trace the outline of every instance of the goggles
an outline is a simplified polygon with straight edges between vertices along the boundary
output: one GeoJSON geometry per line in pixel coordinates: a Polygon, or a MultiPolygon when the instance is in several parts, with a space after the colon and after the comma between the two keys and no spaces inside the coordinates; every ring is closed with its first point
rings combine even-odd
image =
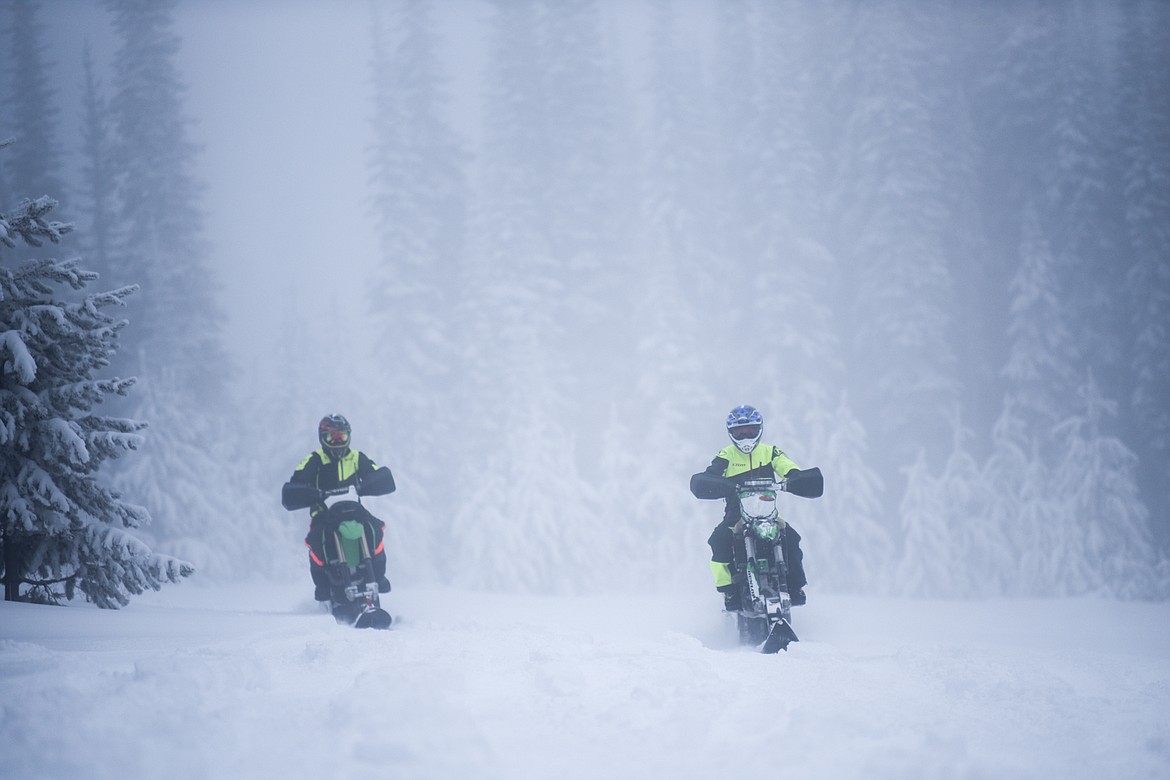
{"type": "Polygon", "coordinates": [[[753,439],[759,436],[761,431],[761,426],[757,424],[750,424],[748,425],[737,425],[729,429],[730,436],[735,440],[748,440],[753,439]]]}
{"type": "Polygon", "coordinates": [[[329,430],[321,432],[320,439],[323,445],[331,447],[341,447],[348,446],[350,439],[350,432],[343,430],[329,430]]]}

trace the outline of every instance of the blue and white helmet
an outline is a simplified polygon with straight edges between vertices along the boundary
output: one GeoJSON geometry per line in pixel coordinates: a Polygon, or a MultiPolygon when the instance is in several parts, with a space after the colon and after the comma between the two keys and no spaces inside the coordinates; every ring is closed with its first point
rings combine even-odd
{"type": "Polygon", "coordinates": [[[762,414],[756,409],[748,404],[735,407],[728,415],[726,425],[729,437],[739,450],[745,453],[752,452],[761,439],[763,424],[762,414]]]}

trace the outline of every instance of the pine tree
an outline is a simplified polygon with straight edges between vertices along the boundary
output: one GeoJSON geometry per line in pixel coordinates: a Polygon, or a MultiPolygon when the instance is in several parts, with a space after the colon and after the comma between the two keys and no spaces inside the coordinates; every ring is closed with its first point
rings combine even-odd
{"type": "Polygon", "coordinates": [[[650,47],[649,100],[644,130],[646,152],[642,167],[640,256],[652,253],[673,264],[685,296],[679,303],[686,310],[700,313],[707,332],[693,347],[709,375],[716,376],[735,370],[736,358],[724,346],[734,342],[735,324],[732,303],[736,285],[727,283],[727,277],[735,275],[729,262],[718,254],[719,176],[714,160],[715,138],[708,85],[694,46],[683,40],[677,19],[678,9],[671,3],[654,3],[650,47]]]}
{"type": "Polygon", "coordinates": [[[1170,350],[1165,349],[1170,340],[1170,136],[1170,94],[1164,87],[1164,75],[1170,72],[1170,9],[1161,2],[1139,2],[1125,15],[1118,78],[1124,208],[1132,262],[1125,278],[1132,344],[1129,352],[1132,383],[1128,400],[1131,426],[1127,439],[1139,458],[1139,481],[1151,513],[1156,539],[1163,549],[1170,549],[1170,485],[1165,478],[1165,464],[1170,461],[1170,350]]]}
{"type": "MultiPolygon", "coordinates": [[[[458,417],[452,413],[462,381],[455,311],[459,298],[467,229],[467,153],[449,124],[450,98],[440,59],[432,10],[426,3],[412,0],[378,6],[374,27],[373,57],[374,141],[368,158],[373,195],[372,214],[379,241],[379,262],[368,300],[370,319],[384,336],[375,341],[375,364],[381,371],[384,391],[375,406],[380,442],[393,442],[399,454],[425,452],[437,442],[455,440],[458,417]]],[[[411,472],[400,472],[394,523],[387,528],[388,540],[413,552],[406,560],[430,560],[439,528],[432,520],[455,511],[442,485],[451,467],[440,459],[414,459],[411,472]]],[[[371,454],[379,448],[371,441],[371,454]]]]}
{"type": "Polygon", "coordinates": [[[875,440],[881,441],[895,462],[908,462],[919,447],[926,447],[928,461],[937,462],[948,451],[949,417],[957,397],[953,335],[954,290],[946,252],[943,157],[947,153],[935,131],[935,118],[945,104],[945,93],[920,67],[942,38],[934,14],[922,3],[859,4],[851,33],[854,69],[850,83],[837,85],[852,97],[841,140],[843,147],[835,184],[833,229],[838,239],[829,247],[842,264],[842,278],[850,282],[846,295],[853,331],[845,336],[852,398],[875,440]]]}
{"type": "MultiPolygon", "coordinates": [[[[0,95],[11,123],[9,130],[19,141],[6,156],[6,184],[14,193],[29,193],[34,196],[66,192],[61,180],[62,154],[56,137],[58,111],[54,104],[44,39],[45,27],[39,18],[41,5],[32,0],[15,0],[10,6],[11,22],[3,34],[12,88],[11,94],[0,95]]],[[[0,190],[0,201],[8,200],[12,195],[0,190]]]]}
{"type": "MultiPolygon", "coordinates": [[[[639,259],[633,250],[638,200],[637,188],[629,186],[628,172],[637,168],[630,96],[615,67],[614,48],[605,37],[607,19],[598,0],[543,0],[538,7],[541,107],[548,156],[541,185],[546,208],[548,246],[565,294],[560,309],[560,342],[552,347],[565,356],[567,373],[572,377],[574,413],[590,419],[603,418],[609,378],[594,368],[599,364],[614,365],[615,372],[632,370],[628,332],[618,325],[626,314],[631,291],[626,278],[612,270],[637,263],[639,259]]],[[[583,447],[597,449],[597,430],[579,431],[583,447]]]]}
{"type": "Polygon", "coordinates": [[[936,477],[916,464],[913,476],[926,484],[911,486],[903,505],[905,535],[902,558],[899,568],[899,584],[917,595],[960,597],[998,595],[1001,589],[999,584],[1004,568],[1011,565],[1005,541],[996,528],[986,523],[991,496],[980,478],[981,470],[970,451],[971,430],[963,426],[955,413],[953,450],[936,477]],[[928,506],[921,506],[921,497],[929,496],[928,506]]]}
{"type": "Polygon", "coordinates": [[[1117,170],[1117,136],[1113,92],[1106,77],[1110,70],[1104,55],[1116,12],[1107,5],[1099,9],[1090,4],[1073,3],[1060,16],[1058,98],[1052,120],[1054,165],[1044,183],[1048,199],[1036,202],[1042,206],[1041,216],[1052,250],[1061,291],[1073,314],[1067,325],[1080,350],[1083,362],[1092,369],[1109,397],[1127,393],[1124,331],[1130,311],[1124,288],[1125,273],[1102,273],[1102,269],[1118,263],[1127,242],[1117,170]]]}
{"type": "Polygon", "coordinates": [[[907,470],[906,487],[899,510],[906,542],[906,552],[897,571],[898,589],[906,594],[919,596],[946,597],[953,595],[951,579],[959,562],[958,555],[952,544],[947,523],[946,498],[940,486],[938,478],[932,475],[928,459],[924,450],[920,450],[912,466],[907,470]]]}
{"type": "Polygon", "coordinates": [[[622,249],[629,224],[630,197],[622,192],[622,172],[631,160],[628,128],[623,119],[629,108],[603,37],[604,19],[597,0],[543,0],[539,16],[542,33],[540,44],[544,73],[540,85],[545,94],[542,107],[550,152],[546,198],[550,204],[550,242],[553,253],[565,263],[574,285],[595,283],[600,262],[622,249]]]}
{"type": "Polygon", "coordinates": [[[1170,591],[1170,582],[1158,580],[1158,560],[1148,525],[1148,513],[1138,494],[1135,476],[1137,459],[1125,444],[1105,431],[1108,419],[1116,414],[1116,404],[1102,396],[1091,373],[1080,389],[1078,413],[1062,422],[1054,432],[1061,445],[1062,458],[1056,471],[1057,477],[1053,489],[1066,503],[1068,510],[1062,518],[1060,539],[1052,551],[1060,561],[1060,587],[1066,595],[1090,593],[1128,598],[1165,597],[1170,591]]]}
{"type": "Polygon", "coordinates": [[[90,49],[87,44],[83,57],[82,108],[82,167],[77,210],[87,215],[82,247],[91,267],[108,278],[112,276],[116,237],[113,216],[116,205],[115,198],[117,183],[112,159],[110,118],[108,106],[95,73],[90,49]]]}
{"type": "Polygon", "coordinates": [[[814,143],[814,135],[827,113],[820,89],[818,46],[826,43],[823,23],[816,8],[790,0],[759,4],[758,46],[759,94],[755,97],[758,112],[751,164],[738,175],[742,194],[743,231],[759,230],[762,238],[778,235],[786,247],[801,242],[825,242],[824,216],[827,142],[814,143]]]}
{"type": "Polygon", "coordinates": [[[1035,557],[1041,552],[1040,537],[1042,530],[1051,525],[1053,513],[1045,511],[1043,491],[1048,482],[1047,472],[1040,460],[1035,438],[1022,418],[1018,404],[1009,396],[991,433],[991,453],[978,472],[978,478],[987,491],[986,514],[980,520],[980,529],[992,539],[1002,539],[998,563],[986,565],[983,581],[989,590],[1017,595],[1034,594],[1038,592],[1036,581],[1042,567],[1035,557]]]}
{"type": "MultiPolygon", "coordinates": [[[[129,596],[190,575],[194,569],[183,561],[155,554],[127,530],[149,522],[148,513],[108,488],[99,473],[105,463],[138,448],[143,423],[96,414],[95,407],[109,396],[126,395],[134,379],[105,379],[95,376],[107,368],[126,320],[116,320],[106,312],[137,289],[133,287],[69,298],[56,293],[62,285],[79,292],[98,277],[80,268],[78,262],[38,258],[13,269],[0,267],[0,440],[4,454],[0,459],[0,531],[6,600],[17,600],[25,583],[35,586],[30,597],[48,600],[73,597],[78,589],[101,608],[128,604],[129,596]]],[[[0,241],[15,248],[17,239],[38,247],[44,238],[55,244],[72,228],[46,219],[55,202],[47,197],[25,202],[9,215],[0,215],[0,241]]]]}
{"type": "Polygon", "coordinates": [[[1050,248],[1035,208],[1029,203],[1024,210],[1019,268],[1011,283],[1011,319],[1008,326],[1009,355],[1004,374],[1009,384],[1008,401],[1041,446],[1043,454],[1047,454],[1049,446],[1048,431],[1071,411],[1071,389],[1074,375],[1080,359],[1068,327],[1069,314],[1065,301],[1060,297],[1050,248]]]}
{"type": "MultiPolygon", "coordinates": [[[[540,196],[546,183],[542,175],[548,160],[548,140],[543,131],[541,72],[535,2],[494,2],[489,38],[489,58],[485,69],[486,91],[483,150],[475,179],[476,208],[473,213],[467,270],[455,319],[461,323],[463,372],[457,416],[477,421],[476,439],[466,442],[474,449],[497,448],[509,440],[508,409],[515,407],[535,409],[527,400],[539,372],[541,381],[564,378],[559,359],[549,348],[559,342],[560,324],[554,313],[557,302],[563,298],[548,240],[546,203],[540,196]],[[547,356],[551,363],[537,373],[537,363],[547,356]]],[[[553,415],[555,410],[541,409],[542,414],[553,415]]]]}
{"type": "Polygon", "coordinates": [[[176,0],[106,0],[120,45],[114,56],[114,88],[110,105],[114,134],[113,164],[120,174],[117,218],[125,239],[110,281],[116,284],[126,279],[140,280],[145,300],[129,309],[139,335],[129,346],[143,383],[169,374],[193,398],[224,398],[230,371],[216,324],[223,320],[216,301],[213,277],[208,271],[207,246],[202,236],[203,217],[197,202],[202,188],[193,175],[197,147],[188,139],[189,120],[183,115],[182,100],[185,90],[176,62],[180,41],[172,27],[176,0]]]}
{"type": "Polygon", "coordinates": [[[713,147],[718,173],[718,190],[725,195],[717,200],[718,237],[723,256],[731,258],[758,257],[760,244],[766,234],[763,224],[768,214],[784,213],[784,207],[747,183],[753,181],[764,162],[777,150],[767,147],[764,136],[770,130],[764,122],[776,116],[763,117],[757,79],[762,70],[757,60],[784,44],[780,41],[770,40],[758,56],[751,30],[761,26],[747,0],[727,0],[717,4],[714,34],[716,42],[712,81],[713,105],[718,142],[713,147]]]}
{"type": "MultiPolygon", "coordinates": [[[[622,401],[623,414],[613,424],[623,426],[610,432],[617,437],[604,452],[605,459],[627,460],[623,487],[615,489],[606,523],[627,530],[634,546],[624,553],[662,575],[656,578],[659,585],[680,584],[695,573],[677,564],[690,559],[704,560],[706,549],[705,538],[719,517],[712,503],[704,501],[699,509],[711,521],[706,525],[688,525],[680,520],[696,513],[695,500],[680,477],[702,470],[713,456],[698,447],[721,422],[711,411],[717,407],[705,380],[707,370],[692,347],[699,339],[697,324],[687,311],[677,269],[667,256],[650,253],[638,273],[640,296],[629,318],[632,332],[638,334],[633,388],[622,401]]],[[[622,558],[622,549],[605,550],[603,556],[622,558]]]]}
{"type": "Polygon", "coordinates": [[[995,496],[988,509],[988,532],[1003,537],[1016,565],[1007,580],[1007,592],[1019,595],[1053,595],[1069,564],[1057,562],[1050,553],[1059,547],[1060,526],[1067,521],[1069,506],[1053,490],[1052,475],[1058,449],[1052,438],[1053,428],[1072,411],[1070,393],[1079,357],[1067,326],[1068,311],[1057,291],[1051,251],[1035,207],[1029,201],[1024,208],[1018,269],[1010,284],[1010,318],[1007,329],[1008,359],[1003,372],[1007,386],[1001,415],[992,434],[992,452],[982,471],[995,496]]]}
{"type": "Polygon", "coordinates": [[[577,469],[568,369],[562,350],[564,327],[559,311],[566,296],[549,236],[549,206],[541,195],[548,184],[550,140],[545,132],[544,90],[537,7],[534,3],[499,0],[493,5],[487,66],[483,158],[477,182],[480,206],[475,212],[465,295],[458,315],[465,344],[462,415],[477,422],[475,436],[464,437],[463,448],[482,456],[463,460],[457,479],[464,497],[454,518],[455,576],[484,584],[540,590],[576,589],[593,575],[587,563],[591,538],[581,513],[592,504],[589,491],[577,469]]]}
{"type": "Polygon", "coordinates": [[[886,481],[880,468],[889,468],[892,464],[874,462],[865,429],[853,412],[846,391],[815,405],[804,416],[808,452],[817,459],[815,463],[804,462],[803,455],[794,452],[801,467],[819,466],[826,477],[825,495],[816,501],[797,503],[791,519],[805,539],[806,569],[811,585],[841,592],[888,592],[894,585],[891,574],[894,563],[894,540],[890,530],[882,521],[882,508],[886,481]]]}
{"type": "MultiPolygon", "coordinates": [[[[124,278],[141,281],[142,301],[127,311],[138,336],[127,345],[130,359],[122,363],[140,378],[142,393],[133,409],[136,416],[152,415],[145,447],[158,455],[114,475],[123,489],[143,497],[154,519],[154,531],[160,539],[186,550],[205,543],[217,546],[220,553],[244,547],[231,545],[239,532],[233,496],[252,487],[236,482],[239,472],[225,465],[223,451],[236,452],[247,446],[225,407],[232,370],[222,342],[220,309],[203,233],[203,216],[197,201],[203,189],[193,174],[197,148],[188,137],[189,122],[181,106],[185,90],[177,64],[180,40],[174,30],[175,0],[105,0],[119,45],[113,59],[112,95],[109,108],[113,133],[111,163],[118,172],[118,196],[115,211],[121,239],[110,273],[115,284],[124,278]],[[179,494],[191,503],[172,500],[179,494]]],[[[206,561],[228,568],[228,556],[205,551],[206,561]]]]}

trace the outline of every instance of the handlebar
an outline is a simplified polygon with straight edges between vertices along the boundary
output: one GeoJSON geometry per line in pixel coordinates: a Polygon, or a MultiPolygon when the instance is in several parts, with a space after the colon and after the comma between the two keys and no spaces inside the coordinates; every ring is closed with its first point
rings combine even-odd
{"type": "Polygon", "coordinates": [[[784,491],[787,484],[787,480],[782,478],[778,480],[762,478],[756,479],[744,480],[737,485],[737,490],[750,489],[766,489],[784,491]]]}
{"type": "Polygon", "coordinates": [[[767,478],[756,478],[744,480],[738,483],[728,478],[704,472],[698,473],[692,476],[690,485],[692,494],[701,499],[733,498],[742,488],[775,490],[806,498],[819,498],[823,493],[823,477],[819,468],[815,467],[807,470],[792,470],[784,477],[779,479],[767,478]]]}
{"type": "Polygon", "coordinates": [[[285,509],[290,511],[307,508],[322,503],[331,498],[337,498],[353,492],[361,502],[361,497],[385,495],[394,492],[396,487],[391,472],[384,467],[373,472],[353,484],[326,490],[320,490],[314,484],[290,482],[285,483],[282,489],[282,504],[285,509]]]}

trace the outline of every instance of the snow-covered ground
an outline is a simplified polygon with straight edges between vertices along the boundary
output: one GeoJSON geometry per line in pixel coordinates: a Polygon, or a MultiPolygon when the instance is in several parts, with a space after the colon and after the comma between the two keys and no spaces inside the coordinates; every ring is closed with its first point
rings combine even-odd
{"type": "Polygon", "coordinates": [[[712,593],[668,599],[546,598],[397,590],[385,602],[402,620],[388,633],[338,627],[305,597],[304,583],[219,590],[185,583],[137,598],[121,612],[0,603],[0,777],[23,780],[43,778],[492,778],[711,778],[730,777],[867,778],[1170,778],[1170,606],[1094,601],[923,602],[818,596],[794,615],[801,641],[787,653],[768,657],[738,647],[712,593]]]}

